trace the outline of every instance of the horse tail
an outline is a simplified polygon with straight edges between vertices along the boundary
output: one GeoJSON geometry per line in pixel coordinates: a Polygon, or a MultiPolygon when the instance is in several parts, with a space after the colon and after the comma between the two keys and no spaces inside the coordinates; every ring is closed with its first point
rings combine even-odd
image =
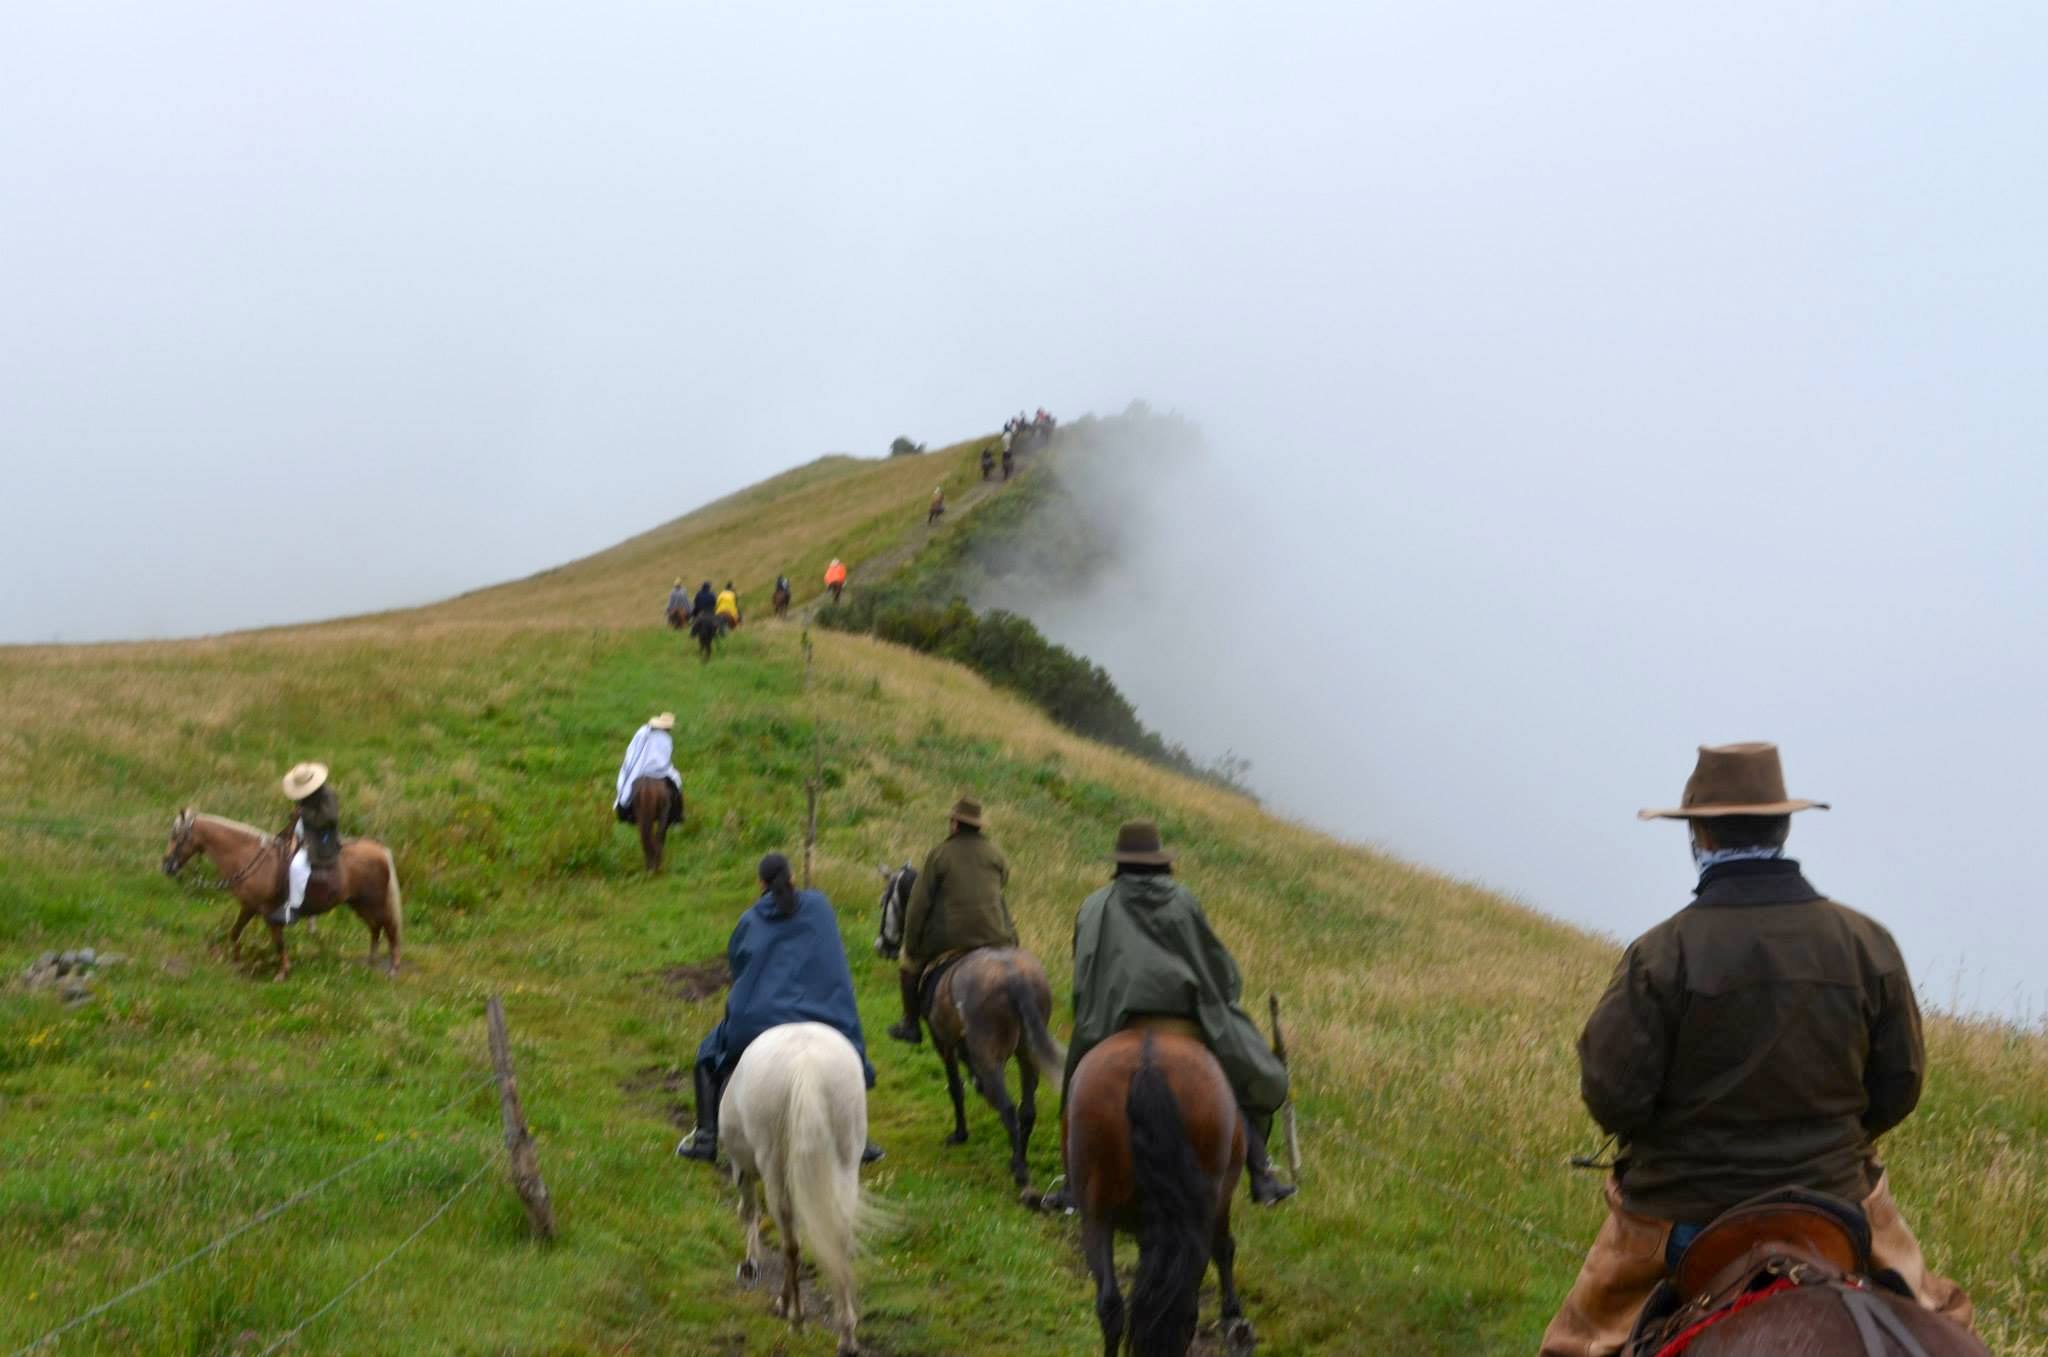
{"type": "Polygon", "coordinates": [[[1139,1256],[1131,1293],[1132,1352],[1138,1357],[1179,1357],[1189,1349],[1197,1329],[1199,1287],[1210,1257],[1215,1205],[1212,1187],[1199,1162],[1164,1070],[1155,1062],[1153,1038],[1147,1034],[1125,1103],[1139,1209],[1139,1256]]]}
{"type": "Polygon", "coordinates": [[[388,847],[382,849],[387,873],[389,925],[394,947],[402,927],[402,893],[394,859],[388,847]]]}
{"type": "Polygon", "coordinates": [[[1064,1075],[1065,1053],[1049,1032],[1045,1017],[1029,984],[1024,976],[1013,971],[1006,979],[1007,993],[1025,1038],[1024,1047],[1040,1077],[1052,1081],[1061,1081],[1064,1075]]]}
{"type": "MultiPolygon", "coordinates": [[[[834,1108],[833,1057],[842,1054],[834,1047],[801,1051],[790,1063],[783,1166],[784,1192],[800,1238],[808,1246],[820,1273],[842,1292],[851,1294],[853,1264],[861,1210],[858,1164],[861,1147],[844,1109],[834,1108]]],[[[850,1045],[843,1054],[858,1063],[850,1045]]],[[[860,1075],[855,1073],[852,1087],[860,1089],[860,1075]]]]}

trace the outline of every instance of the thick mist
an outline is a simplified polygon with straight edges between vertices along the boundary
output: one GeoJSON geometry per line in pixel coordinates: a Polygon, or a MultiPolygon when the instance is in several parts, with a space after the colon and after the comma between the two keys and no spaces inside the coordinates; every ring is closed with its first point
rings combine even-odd
{"type": "Polygon", "coordinates": [[[2043,577],[1974,576],[1963,562],[2023,553],[2034,529],[2023,508],[1984,497],[1945,513],[1932,491],[1956,471],[1937,451],[1844,481],[1826,469],[1768,458],[1704,460],[1683,494],[1504,454],[1477,464],[1402,455],[1367,422],[1232,444],[1167,421],[1141,422],[1058,464],[1060,474],[1114,544],[1082,588],[1011,578],[986,600],[1031,615],[1049,635],[1103,663],[1153,726],[1205,759],[1233,751],[1254,760],[1249,782],[1277,811],[1495,888],[1546,912],[1620,936],[1638,932],[1688,900],[1693,872],[1682,828],[1637,823],[1636,809],[1677,804],[1697,744],[1766,737],[1782,744],[1792,791],[1834,803],[1797,819],[1792,847],[1820,888],[1883,919],[1900,939],[1924,993],[1937,1004],[2036,1020],[2048,1002],[2034,884],[2048,864],[2034,832],[2034,774],[2009,737],[2039,728],[2035,638],[2001,634],[2043,577]],[[1850,492],[1866,512],[1840,512],[1850,492]]]}

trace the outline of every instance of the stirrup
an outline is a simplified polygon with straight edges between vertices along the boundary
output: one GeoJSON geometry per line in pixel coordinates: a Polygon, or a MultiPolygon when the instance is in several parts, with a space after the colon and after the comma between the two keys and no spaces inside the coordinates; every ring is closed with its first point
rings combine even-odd
{"type": "Polygon", "coordinates": [[[694,1129],[678,1143],[674,1152],[675,1157],[709,1163],[715,1162],[717,1154],[717,1137],[715,1132],[706,1137],[701,1126],[694,1129]]]}
{"type": "Polygon", "coordinates": [[[1067,1175],[1061,1173],[1052,1179],[1040,1200],[1040,1209],[1047,1212],[1070,1215],[1076,1213],[1076,1206],[1067,1192],[1067,1175]]]}

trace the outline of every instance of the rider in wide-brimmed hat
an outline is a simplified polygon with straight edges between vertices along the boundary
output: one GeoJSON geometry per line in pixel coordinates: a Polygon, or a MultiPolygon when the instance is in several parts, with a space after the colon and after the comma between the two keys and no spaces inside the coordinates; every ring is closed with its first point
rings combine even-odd
{"type": "MultiPolygon", "coordinates": [[[[1079,909],[1074,936],[1074,1026],[1062,1086],[1062,1100],[1083,1055],[1135,1022],[1170,1023],[1202,1041],[1218,1059],[1235,1094],[1246,1131],[1246,1175],[1254,1201],[1265,1206],[1294,1195],[1295,1187],[1277,1180],[1266,1145],[1273,1117],[1288,1097],[1288,1074],[1240,1004],[1244,984],[1233,957],[1213,930],[1193,892],[1173,876],[1172,861],[1154,821],[1133,820],[1120,827],[1111,861],[1116,865],[1112,882],[1089,896],[1079,909]]],[[[1058,1210],[1069,1204],[1057,1193],[1050,1204],[1058,1210]]]]}
{"type": "Polygon", "coordinates": [[[294,803],[291,820],[279,835],[293,850],[287,868],[287,898],[267,916],[272,924],[290,924],[311,904],[315,907],[332,903],[334,889],[333,870],[339,861],[342,843],[338,830],[338,800],[329,780],[330,768],[319,762],[302,762],[291,768],[281,781],[284,795],[294,803]]]}
{"type": "Polygon", "coordinates": [[[928,854],[912,891],[905,915],[899,974],[903,1021],[886,1029],[892,1038],[914,1044],[920,1042],[925,982],[966,952],[983,947],[1015,947],[1019,937],[1004,897],[1009,875],[1007,860],[986,832],[988,819],[979,799],[962,795],[949,811],[949,837],[928,854]]]}
{"type": "Polygon", "coordinates": [[[664,711],[652,717],[637,730],[624,756],[615,784],[615,817],[623,823],[633,823],[633,787],[639,780],[650,778],[664,780],[672,785],[673,793],[667,798],[666,817],[670,828],[682,822],[683,797],[680,773],[673,765],[673,743],[674,713],[664,711]]]}
{"type": "Polygon", "coordinates": [[[1896,1273],[1921,1304],[1967,1326],[1972,1305],[1957,1285],[1930,1272],[1894,1201],[1874,1143],[1915,1109],[1926,1070],[1920,1018],[1906,964],[1888,932],[1876,922],[1821,895],[1784,853],[1793,815],[1827,804],[1788,796],[1776,746],[1751,743],[1702,748],[1679,808],[1640,812],[1642,819],[1686,822],[1698,878],[1693,903],[1630,944],[1579,1040],[1582,1094],[1593,1117],[1620,1145],[1606,1192],[1609,1214],[1569,1295],[1542,1339],[1541,1357],[1604,1357],[1621,1351],[1639,1314],[1689,1242],[1720,1213],[1773,1189],[1798,1186],[1860,1205],[1869,1222],[1873,1264],[1896,1273]]]}

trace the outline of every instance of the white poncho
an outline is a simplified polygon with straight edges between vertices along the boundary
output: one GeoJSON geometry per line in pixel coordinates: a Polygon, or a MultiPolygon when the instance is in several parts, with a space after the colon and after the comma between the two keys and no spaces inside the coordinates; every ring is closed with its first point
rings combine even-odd
{"type": "Polygon", "coordinates": [[[637,731],[627,750],[618,775],[615,807],[627,806],[634,782],[643,777],[666,777],[681,791],[680,775],[672,765],[672,738],[670,732],[645,725],[637,731]]]}

